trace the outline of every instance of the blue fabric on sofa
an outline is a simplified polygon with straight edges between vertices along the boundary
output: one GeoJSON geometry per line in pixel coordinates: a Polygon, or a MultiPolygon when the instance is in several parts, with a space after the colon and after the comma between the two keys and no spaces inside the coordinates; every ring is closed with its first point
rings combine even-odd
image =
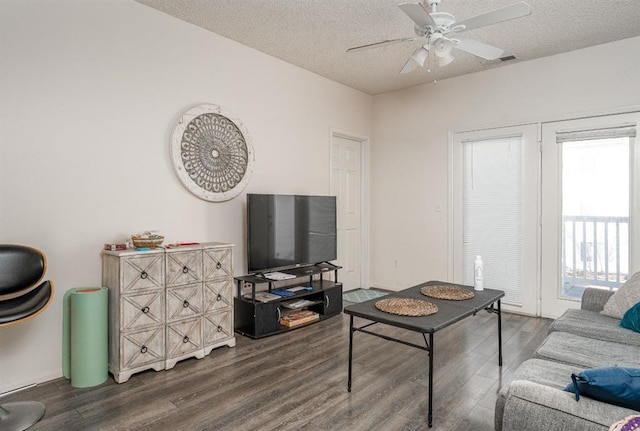
{"type": "Polygon", "coordinates": [[[640,301],[626,311],[620,323],[620,327],[626,328],[636,332],[640,332],[640,301]]]}
{"type": "Polygon", "coordinates": [[[583,395],[593,399],[628,408],[640,411],[640,368],[633,368],[617,367],[604,367],[588,369],[576,374],[571,374],[572,382],[563,390],[575,393],[577,402],[579,399],[579,395],[583,395]]]}

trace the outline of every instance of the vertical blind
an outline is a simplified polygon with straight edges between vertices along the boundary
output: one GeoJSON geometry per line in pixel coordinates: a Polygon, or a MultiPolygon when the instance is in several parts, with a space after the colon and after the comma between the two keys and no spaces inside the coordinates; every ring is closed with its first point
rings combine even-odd
{"type": "Polygon", "coordinates": [[[514,305],[522,305],[523,273],[522,249],[523,245],[522,198],[522,156],[523,136],[463,142],[463,278],[465,284],[474,285],[474,259],[476,255],[482,256],[484,267],[484,287],[506,291],[503,302],[514,305]]]}

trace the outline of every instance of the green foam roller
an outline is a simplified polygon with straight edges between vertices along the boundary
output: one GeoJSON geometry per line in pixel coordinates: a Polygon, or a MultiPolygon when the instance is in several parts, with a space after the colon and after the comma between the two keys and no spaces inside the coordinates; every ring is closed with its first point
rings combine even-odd
{"type": "Polygon", "coordinates": [[[62,365],[64,378],[70,379],[72,387],[82,388],[94,386],[104,383],[108,377],[108,290],[105,286],[97,288],[79,288],[71,289],[65,293],[63,300],[63,352],[62,365]]]}

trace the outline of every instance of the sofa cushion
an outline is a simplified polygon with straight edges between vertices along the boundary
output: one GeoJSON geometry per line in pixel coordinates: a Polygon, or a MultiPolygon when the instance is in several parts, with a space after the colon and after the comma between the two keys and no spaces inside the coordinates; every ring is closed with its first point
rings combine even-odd
{"type": "Polygon", "coordinates": [[[621,327],[640,333],[640,302],[629,309],[624,315],[620,323],[621,327]]]}
{"type": "MultiPolygon", "coordinates": [[[[525,380],[535,382],[550,387],[561,390],[566,386],[567,380],[572,374],[580,372],[584,368],[555,362],[538,359],[530,359],[520,364],[510,377],[510,380],[525,380]]],[[[502,426],[504,408],[509,388],[509,385],[503,382],[502,386],[497,398],[495,408],[495,430],[500,431],[502,426]]]]}
{"type": "Polygon", "coordinates": [[[622,285],[609,299],[601,312],[604,315],[621,319],[627,310],[640,301],[640,271],[637,272],[622,285]]]}
{"type": "Polygon", "coordinates": [[[581,309],[569,309],[561,316],[553,321],[549,328],[549,333],[556,332],[564,332],[571,333],[585,337],[633,345],[640,347],[640,334],[620,327],[620,320],[592,311],[581,309]]]}
{"type": "Polygon", "coordinates": [[[581,308],[585,310],[589,310],[599,312],[603,310],[604,306],[612,295],[614,294],[614,291],[606,290],[598,288],[591,287],[587,287],[584,291],[582,296],[581,303],[581,308]]]}
{"type": "Polygon", "coordinates": [[[594,339],[563,332],[551,332],[534,353],[534,357],[588,368],[594,368],[614,365],[633,368],[640,368],[640,347],[632,345],[594,339]]]}
{"type": "Polygon", "coordinates": [[[529,381],[518,380],[511,383],[505,407],[503,422],[503,429],[510,431],[527,431],[531,430],[540,431],[564,431],[569,430],[592,431],[608,431],[612,424],[637,412],[630,409],[611,405],[587,398],[583,398],[580,402],[576,402],[573,395],[559,389],[553,388],[529,381]]]}
{"type": "Polygon", "coordinates": [[[636,368],[614,367],[603,367],[599,368],[589,369],[571,375],[572,383],[568,384],[564,391],[575,393],[576,401],[580,401],[580,395],[611,404],[620,406],[636,410],[640,410],[640,369],[636,368]]]}

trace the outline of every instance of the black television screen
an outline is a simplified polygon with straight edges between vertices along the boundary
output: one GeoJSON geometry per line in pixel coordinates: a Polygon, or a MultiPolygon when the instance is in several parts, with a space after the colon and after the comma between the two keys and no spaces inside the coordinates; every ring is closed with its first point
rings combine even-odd
{"type": "Polygon", "coordinates": [[[247,194],[247,238],[248,272],[253,273],[330,261],[337,259],[336,208],[336,198],[331,196],[276,195],[271,194],[247,194]]]}

